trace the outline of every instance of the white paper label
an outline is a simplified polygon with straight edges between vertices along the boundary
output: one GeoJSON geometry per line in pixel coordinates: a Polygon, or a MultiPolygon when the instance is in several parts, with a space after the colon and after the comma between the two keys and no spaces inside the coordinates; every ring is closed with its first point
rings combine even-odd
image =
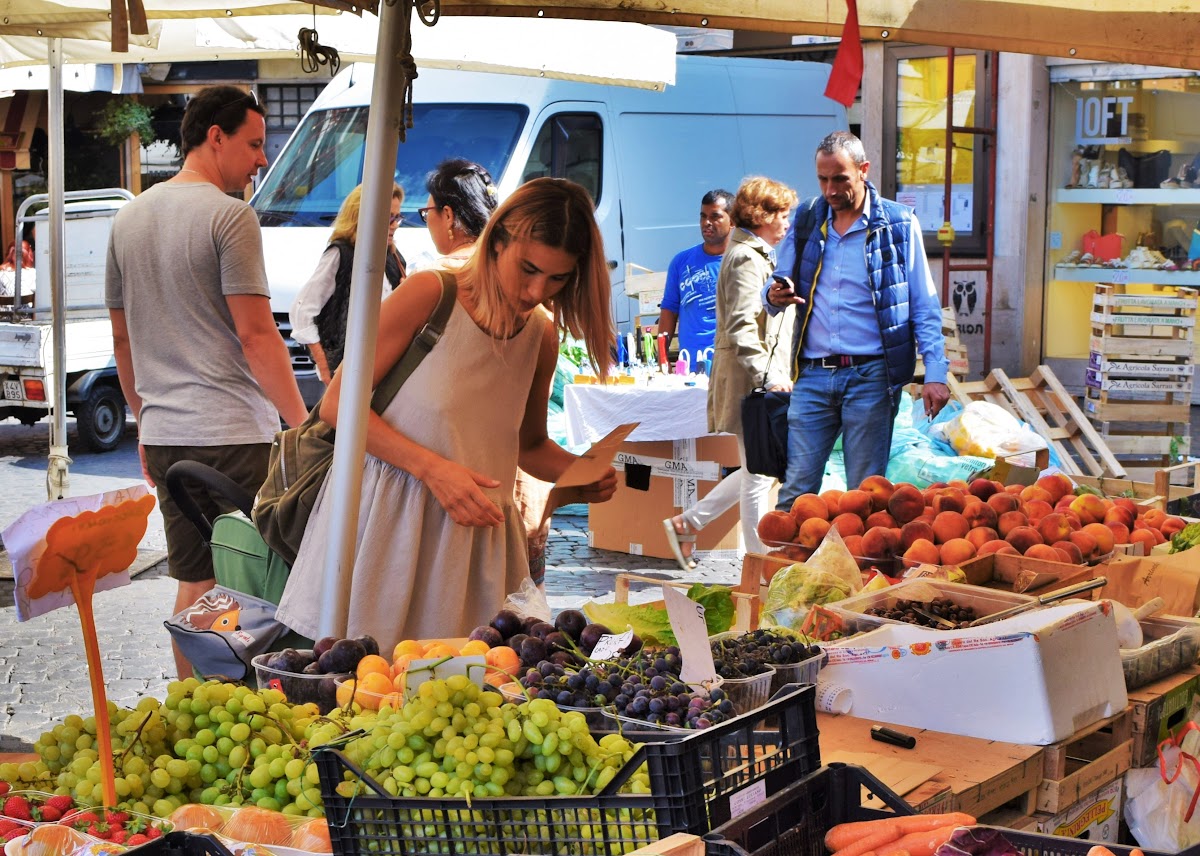
{"type": "Polygon", "coordinates": [[[730,817],[737,817],[743,815],[767,800],[766,788],[766,780],[762,779],[730,796],[730,817]]]}
{"type": "Polygon", "coordinates": [[[712,681],[716,676],[705,619],[705,608],[671,586],[665,584],[662,588],[671,626],[677,640],[683,662],[680,678],[684,682],[690,684],[712,681]]]}
{"type": "Polygon", "coordinates": [[[602,635],[590,654],[591,658],[597,660],[605,660],[614,658],[630,644],[635,632],[631,628],[620,634],[610,634],[602,635]]]}
{"type": "Polygon", "coordinates": [[[487,667],[484,655],[469,655],[447,658],[430,658],[413,660],[406,671],[405,684],[405,698],[413,698],[420,684],[431,679],[445,679],[453,675],[465,675],[481,688],[487,667]]]}

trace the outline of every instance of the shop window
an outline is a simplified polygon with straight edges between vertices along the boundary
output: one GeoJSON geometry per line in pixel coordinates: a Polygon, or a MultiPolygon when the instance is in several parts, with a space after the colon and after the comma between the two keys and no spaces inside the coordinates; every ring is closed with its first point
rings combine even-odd
{"type": "MultiPolygon", "coordinates": [[[[951,222],[957,236],[952,248],[958,253],[982,254],[985,248],[986,178],[986,136],[956,132],[950,153],[946,153],[947,97],[950,81],[948,57],[943,49],[924,47],[889,48],[885,65],[884,153],[894,153],[894,161],[887,160],[872,170],[872,176],[885,196],[909,205],[915,210],[925,236],[927,252],[940,253],[943,248],[935,236],[945,220],[945,178],[948,163],[951,177],[951,222]]],[[[955,51],[953,71],[953,95],[950,122],[957,127],[976,127],[989,113],[987,99],[989,76],[994,73],[986,52],[955,51]]]]}
{"type": "Polygon", "coordinates": [[[530,158],[522,175],[522,182],[546,176],[570,179],[582,185],[592,197],[595,203],[599,203],[602,184],[602,154],[603,132],[601,120],[596,114],[556,114],[543,124],[534,142],[530,158]]]}

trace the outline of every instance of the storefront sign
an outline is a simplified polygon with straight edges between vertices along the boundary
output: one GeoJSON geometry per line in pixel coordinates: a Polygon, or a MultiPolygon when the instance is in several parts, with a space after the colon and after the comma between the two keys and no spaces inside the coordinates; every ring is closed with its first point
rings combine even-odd
{"type": "Polygon", "coordinates": [[[1132,142],[1129,133],[1129,105],[1134,101],[1133,96],[1103,96],[1095,95],[1081,98],[1076,101],[1076,144],[1111,144],[1132,142]]]}

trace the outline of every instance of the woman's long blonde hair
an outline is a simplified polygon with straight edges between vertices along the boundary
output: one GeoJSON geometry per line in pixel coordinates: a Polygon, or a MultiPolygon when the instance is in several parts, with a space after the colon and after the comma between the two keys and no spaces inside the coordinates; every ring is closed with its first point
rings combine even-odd
{"type": "Polygon", "coordinates": [[[595,220],[593,200],[582,186],[562,178],[537,178],[524,184],[499,206],[482,231],[476,251],[459,272],[459,278],[472,291],[478,314],[477,321],[498,336],[509,336],[516,330],[517,312],[500,281],[497,265],[498,251],[513,241],[531,240],[568,253],[578,260],[572,280],[547,303],[557,328],[584,342],[597,376],[606,377],[612,362],[611,349],[615,334],[611,312],[611,284],[600,232],[595,220]]]}
{"type": "MultiPolygon", "coordinates": [[[[332,227],[331,242],[341,240],[355,245],[360,212],[362,189],[362,183],[353,189],[342,203],[332,227]]],[[[398,199],[403,205],[404,197],[404,192],[400,185],[393,183],[392,199],[398,199]]]]}

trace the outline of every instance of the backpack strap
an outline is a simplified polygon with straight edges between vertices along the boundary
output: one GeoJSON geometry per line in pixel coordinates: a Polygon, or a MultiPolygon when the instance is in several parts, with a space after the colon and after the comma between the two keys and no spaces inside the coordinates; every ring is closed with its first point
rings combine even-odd
{"type": "Polygon", "coordinates": [[[428,321],[417,333],[402,357],[382,380],[372,396],[371,407],[377,414],[384,411],[409,377],[440,339],[448,322],[456,299],[456,279],[453,274],[437,270],[442,286],[442,293],[438,303],[428,321]]]}

